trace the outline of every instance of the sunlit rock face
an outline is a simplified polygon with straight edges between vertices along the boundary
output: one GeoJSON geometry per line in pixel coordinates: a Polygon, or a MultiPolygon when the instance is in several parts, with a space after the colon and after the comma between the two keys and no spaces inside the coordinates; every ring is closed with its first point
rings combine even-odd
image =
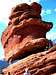
{"type": "Polygon", "coordinates": [[[33,54],[25,58],[18,61],[13,64],[12,64],[5,69],[3,70],[4,74],[5,75],[9,75],[9,73],[13,75],[24,75],[25,71],[25,69],[29,69],[27,70],[29,71],[31,75],[55,75],[56,69],[56,46],[54,46],[47,51],[42,52],[33,54]]]}
{"type": "Polygon", "coordinates": [[[11,14],[9,17],[10,21],[8,24],[8,27],[7,28],[2,35],[2,43],[5,50],[5,56],[6,60],[8,60],[13,59],[11,60],[18,58],[22,58],[24,56],[26,55],[24,54],[28,55],[26,53],[30,54],[30,52],[34,53],[35,51],[38,52],[43,50],[36,50],[37,49],[33,50],[33,48],[39,48],[39,49],[43,48],[44,49],[47,44],[48,44],[48,40],[46,38],[46,32],[48,32],[52,27],[52,23],[48,22],[46,22],[42,21],[40,14],[41,12],[41,7],[42,9],[41,5],[35,2],[33,2],[33,3],[29,5],[25,3],[17,5],[17,6],[12,9],[11,14]]]}
{"type": "Polygon", "coordinates": [[[55,71],[56,66],[55,66],[56,64],[53,63],[53,59],[54,58],[55,63],[56,61],[55,52],[52,51],[55,51],[56,47],[56,46],[49,50],[48,52],[44,51],[45,47],[46,49],[46,45],[47,47],[49,43],[48,39],[46,39],[46,34],[52,27],[53,26],[51,22],[46,22],[42,20],[41,15],[40,16],[42,6],[39,4],[35,2],[34,2],[29,5],[25,3],[24,3],[17,5],[15,6],[17,7],[12,8],[11,15],[9,17],[10,21],[9,21],[7,29],[3,32],[2,37],[2,44],[4,49],[5,55],[5,59],[10,62],[12,62],[16,60],[21,60],[7,67],[9,68],[5,69],[4,70],[4,74],[6,75],[7,73],[9,74],[11,73],[13,75],[23,75],[25,68],[29,68],[29,70],[31,74],[32,75],[47,75],[47,72],[51,74],[51,71],[52,73],[54,69],[55,71]],[[39,52],[42,52],[43,51],[45,52],[41,53],[37,53],[39,52]],[[50,56],[53,56],[53,58],[52,57],[50,56]],[[50,73],[49,71],[50,69],[50,73]]]}

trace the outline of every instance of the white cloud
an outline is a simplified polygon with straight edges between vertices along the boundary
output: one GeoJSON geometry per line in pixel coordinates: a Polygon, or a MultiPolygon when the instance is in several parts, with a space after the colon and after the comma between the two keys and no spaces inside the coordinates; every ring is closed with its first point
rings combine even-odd
{"type": "Polygon", "coordinates": [[[49,9],[47,9],[46,12],[46,14],[51,14],[51,10],[49,9]]]}
{"type": "Polygon", "coordinates": [[[22,2],[26,2],[25,1],[30,4],[30,3],[35,2],[39,3],[41,1],[39,0],[22,0],[22,2]]]}
{"type": "Polygon", "coordinates": [[[0,0],[0,21],[8,22],[8,18],[11,11],[11,8],[17,4],[24,2],[28,2],[30,0],[7,0],[3,1],[5,0],[0,0]]]}
{"type": "Polygon", "coordinates": [[[8,17],[10,13],[11,8],[18,3],[19,0],[15,1],[17,0],[12,1],[14,0],[7,0],[3,1],[5,0],[0,0],[0,21],[3,21],[7,22],[8,21],[8,17]]]}
{"type": "Polygon", "coordinates": [[[52,13],[52,10],[48,9],[47,10],[43,9],[42,10],[41,15],[44,16],[44,15],[48,15],[52,13]]]}
{"type": "Polygon", "coordinates": [[[56,13],[56,8],[54,10],[56,13]]]}
{"type": "Polygon", "coordinates": [[[42,8],[41,15],[42,17],[45,13],[45,10],[43,9],[42,8]]]}
{"type": "Polygon", "coordinates": [[[40,1],[41,0],[37,0],[35,1],[39,3],[40,1]]]}
{"type": "Polygon", "coordinates": [[[46,38],[53,40],[56,39],[56,33],[47,33],[46,38]]]}

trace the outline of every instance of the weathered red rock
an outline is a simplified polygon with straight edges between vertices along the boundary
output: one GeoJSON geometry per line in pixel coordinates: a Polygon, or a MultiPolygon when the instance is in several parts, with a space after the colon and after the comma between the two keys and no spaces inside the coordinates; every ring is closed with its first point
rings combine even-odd
{"type": "Polygon", "coordinates": [[[29,5],[25,3],[17,5],[17,6],[13,8],[10,16],[9,17],[10,21],[8,25],[12,25],[10,24],[14,25],[19,23],[18,22],[14,23],[14,17],[16,21],[17,19],[19,22],[24,19],[32,18],[36,18],[41,19],[40,12],[41,14],[41,7],[42,9],[41,5],[35,2],[33,2],[33,3],[29,5]]]}
{"type": "Polygon", "coordinates": [[[24,36],[31,35],[32,36],[37,38],[46,37],[46,32],[50,30],[52,28],[52,24],[48,22],[43,22],[40,20],[32,18],[29,18],[31,19],[21,21],[17,26],[13,26],[11,25],[6,29],[8,30],[5,30],[2,36],[2,42],[3,46],[4,46],[10,36],[18,34],[17,35],[19,35],[19,34],[24,36]],[[34,35],[35,35],[36,36],[34,36],[34,35]],[[4,40],[4,41],[3,42],[3,40],[4,40]]]}
{"type": "Polygon", "coordinates": [[[15,60],[16,58],[20,59],[26,56],[31,54],[32,53],[43,51],[41,50],[38,51],[37,49],[34,50],[34,48],[37,48],[41,49],[42,48],[43,49],[47,44],[48,46],[48,41],[47,40],[43,38],[37,39],[33,39],[29,36],[26,37],[26,39],[25,37],[21,43],[18,43],[19,41],[17,36],[15,35],[13,39],[13,40],[8,39],[10,40],[9,43],[5,49],[5,55],[6,53],[5,58],[6,60],[10,60],[11,58],[11,61],[15,60]],[[10,41],[11,41],[11,42],[10,43],[10,41]]]}
{"type": "Polygon", "coordinates": [[[50,74],[52,75],[56,75],[56,73],[52,73],[54,74],[50,74]]]}
{"type": "Polygon", "coordinates": [[[23,11],[31,8],[30,7],[27,3],[24,3],[16,5],[16,7],[12,8],[12,12],[10,13],[13,13],[18,11],[22,11],[23,9],[23,11]]]}
{"type": "Polygon", "coordinates": [[[13,8],[10,16],[9,17],[10,21],[9,21],[7,29],[3,32],[2,37],[2,44],[4,49],[5,55],[5,59],[8,61],[10,61],[10,63],[16,61],[14,60],[19,60],[13,64],[9,65],[8,67],[3,70],[4,74],[5,75],[23,75],[25,71],[26,68],[28,68],[28,69],[31,74],[32,75],[50,75],[55,73],[56,71],[55,72],[56,68],[56,45],[49,49],[47,50],[49,51],[44,51],[46,46],[48,46],[48,42],[49,43],[47,39],[46,38],[46,34],[53,26],[54,25],[50,22],[48,22],[42,21],[41,15],[40,15],[42,7],[41,6],[41,5],[35,2],[34,2],[29,5],[25,3],[17,5],[17,6],[13,8]],[[43,51],[45,52],[42,52],[43,51]],[[39,52],[41,53],[38,53],[39,52]]]}
{"type": "MultiPolygon", "coordinates": [[[[50,52],[46,51],[34,54],[31,55],[23,59],[19,60],[13,64],[12,64],[5,69],[3,70],[4,74],[5,75],[9,74],[7,73],[10,72],[10,74],[15,75],[23,75],[25,71],[26,68],[28,68],[28,69],[31,74],[32,75],[50,75],[54,73],[56,73],[56,47],[53,52],[50,52]]],[[[52,46],[52,48],[53,48],[53,47],[52,46]]]]}
{"type": "Polygon", "coordinates": [[[33,9],[39,13],[40,15],[42,7],[40,4],[39,4],[35,2],[31,3],[30,5],[32,8],[33,9]]]}
{"type": "Polygon", "coordinates": [[[32,17],[39,18],[40,16],[40,14],[34,10],[31,9],[31,10],[19,11],[15,12],[9,16],[9,19],[13,20],[11,19],[18,17],[20,18],[21,15],[23,15],[29,18],[31,18],[32,17]],[[28,16],[29,14],[29,17],[28,16]]]}
{"type": "Polygon", "coordinates": [[[41,19],[41,16],[36,13],[38,12],[32,11],[34,12],[30,11],[26,11],[28,12],[25,12],[19,16],[15,14],[18,14],[16,13],[13,15],[12,15],[9,17],[13,20],[10,20],[9,24],[7,25],[12,25],[10,24],[15,25],[16,25],[23,20],[26,19],[32,18],[41,19]],[[14,19],[12,19],[12,18],[13,18],[14,19]]]}
{"type": "Polygon", "coordinates": [[[34,9],[32,10],[38,11],[36,12],[40,14],[41,12],[41,8],[43,7],[39,4],[35,2],[34,2],[29,5],[25,3],[20,4],[16,5],[17,6],[13,8],[11,14],[15,13],[13,12],[22,11],[29,10],[34,9]]]}
{"type": "MultiPolygon", "coordinates": [[[[15,25],[12,26],[11,24],[3,34],[2,37],[2,43],[5,50],[5,56],[6,60],[8,60],[13,57],[14,59],[18,57],[18,58],[22,56],[24,55],[22,54],[25,54],[27,52],[33,51],[31,50],[35,47],[36,47],[37,44],[37,48],[45,48],[45,47],[47,44],[47,40],[45,39],[46,35],[46,32],[50,30],[52,28],[52,24],[47,22],[46,23],[41,21],[41,20],[36,19],[32,18],[29,18],[31,19],[21,21],[18,25],[14,26],[15,25]],[[38,41],[38,40],[41,41],[38,39],[42,39],[40,38],[44,38],[43,41],[44,42],[40,41],[43,43],[43,47],[40,42],[40,45],[38,41]],[[38,43],[39,45],[41,47],[38,47],[38,43]],[[26,46],[27,44],[27,48],[26,46]]],[[[34,54],[34,51],[33,52],[34,54]]]]}

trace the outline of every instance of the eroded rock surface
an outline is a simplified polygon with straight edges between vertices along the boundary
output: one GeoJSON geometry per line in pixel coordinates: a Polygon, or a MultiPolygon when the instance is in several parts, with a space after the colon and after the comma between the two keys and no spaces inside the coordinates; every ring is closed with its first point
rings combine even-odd
{"type": "MultiPolygon", "coordinates": [[[[9,73],[7,72],[10,72],[10,74],[15,75],[23,75],[25,71],[26,68],[28,68],[28,69],[31,74],[32,75],[54,75],[52,74],[56,72],[56,48],[52,47],[51,49],[50,47],[51,52],[48,51],[50,50],[42,52],[34,54],[31,55],[23,59],[18,61],[13,64],[12,64],[5,69],[4,68],[4,73],[5,75],[9,73]],[[52,51],[53,51],[53,52],[52,53],[52,51]]],[[[56,47],[56,46],[55,45],[55,47],[56,47]]]]}
{"type": "Polygon", "coordinates": [[[5,75],[23,75],[25,71],[26,68],[28,68],[28,69],[31,74],[32,75],[50,75],[54,73],[55,73],[56,67],[56,46],[51,47],[53,48],[48,49],[48,51],[44,51],[47,45],[48,47],[49,43],[48,39],[46,39],[46,34],[53,26],[54,25],[50,22],[47,22],[43,21],[40,14],[41,14],[41,12],[42,6],[39,4],[35,2],[34,2],[29,5],[25,3],[20,4],[13,8],[12,9],[11,13],[9,17],[10,21],[9,20],[8,26],[4,32],[3,31],[2,38],[2,44],[4,49],[5,55],[5,59],[10,62],[12,62],[16,60],[19,60],[13,64],[9,65],[8,67],[3,70],[4,74],[5,75]]]}
{"type": "Polygon", "coordinates": [[[52,24],[53,23],[49,22],[42,21],[40,14],[41,12],[41,7],[42,9],[41,5],[35,2],[33,2],[33,3],[29,5],[25,3],[17,5],[17,6],[13,8],[11,14],[9,18],[10,19],[7,29],[3,32],[2,37],[2,43],[5,50],[5,57],[7,61],[11,59],[12,57],[12,59],[16,59],[18,56],[18,58],[23,57],[23,54],[25,57],[26,52],[33,52],[34,53],[36,51],[37,52],[41,51],[40,52],[42,51],[41,48],[44,49],[48,44],[48,40],[46,38],[46,33],[52,28],[52,24]],[[34,49],[36,47],[40,49],[39,51],[34,50],[31,49],[34,49]],[[42,45],[41,43],[42,41],[42,45]]]}

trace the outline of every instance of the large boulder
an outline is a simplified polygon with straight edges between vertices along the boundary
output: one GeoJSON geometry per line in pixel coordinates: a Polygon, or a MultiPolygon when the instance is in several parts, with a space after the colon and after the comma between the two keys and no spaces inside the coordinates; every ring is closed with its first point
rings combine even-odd
{"type": "Polygon", "coordinates": [[[9,20],[8,26],[4,32],[3,31],[2,38],[2,44],[4,49],[5,55],[5,60],[6,58],[7,62],[8,60],[10,65],[6,68],[3,70],[4,74],[5,75],[23,75],[25,71],[25,69],[28,69],[31,75],[50,75],[56,72],[55,69],[56,71],[56,45],[49,49],[47,50],[49,51],[44,51],[47,45],[48,46],[49,46],[49,42],[47,38],[46,40],[46,34],[53,26],[54,25],[50,22],[46,22],[42,20],[41,15],[40,16],[42,6],[39,4],[35,2],[34,2],[29,5],[25,3],[17,5],[12,9],[11,14],[9,17],[10,21],[9,20]],[[14,62],[15,60],[16,62],[14,63],[12,62],[14,62]],[[10,64],[12,63],[11,62],[13,63],[14,64],[10,64]],[[17,60],[18,60],[17,62],[16,59],[17,60]]]}
{"type": "Polygon", "coordinates": [[[20,56],[22,56],[22,54],[25,54],[27,52],[33,51],[34,54],[34,51],[32,49],[36,47],[40,49],[43,48],[44,49],[48,44],[48,40],[44,37],[46,37],[46,32],[50,30],[52,28],[52,24],[48,22],[44,22],[41,20],[39,20],[35,18],[36,19],[32,18],[27,19],[29,20],[24,20],[19,23],[18,25],[14,26],[15,25],[11,26],[13,25],[8,26],[8,27],[5,31],[2,36],[2,43],[5,50],[5,56],[6,60],[8,60],[13,57],[15,57],[16,58],[20,56]],[[42,41],[42,45],[41,43],[42,41]],[[15,56],[16,54],[16,57],[15,56]]]}
{"type": "Polygon", "coordinates": [[[13,8],[11,14],[9,18],[10,20],[8,24],[8,25],[7,29],[3,32],[2,37],[2,43],[3,47],[5,50],[5,58],[8,62],[11,58],[11,61],[13,58],[13,60],[17,58],[21,58],[26,55],[27,55],[27,52],[30,52],[28,54],[31,52],[35,53],[33,52],[37,51],[36,52],[42,51],[41,48],[44,49],[48,44],[48,40],[46,38],[46,33],[52,28],[52,24],[53,23],[49,22],[42,21],[40,14],[41,12],[41,7],[42,9],[41,5],[35,2],[34,2],[29,5],[25,3],[17,5],[15,5],[17,6],[13,8]],[[36,47],[40,49],[39,51],[33,48],[37,48],[36,47]]]}

